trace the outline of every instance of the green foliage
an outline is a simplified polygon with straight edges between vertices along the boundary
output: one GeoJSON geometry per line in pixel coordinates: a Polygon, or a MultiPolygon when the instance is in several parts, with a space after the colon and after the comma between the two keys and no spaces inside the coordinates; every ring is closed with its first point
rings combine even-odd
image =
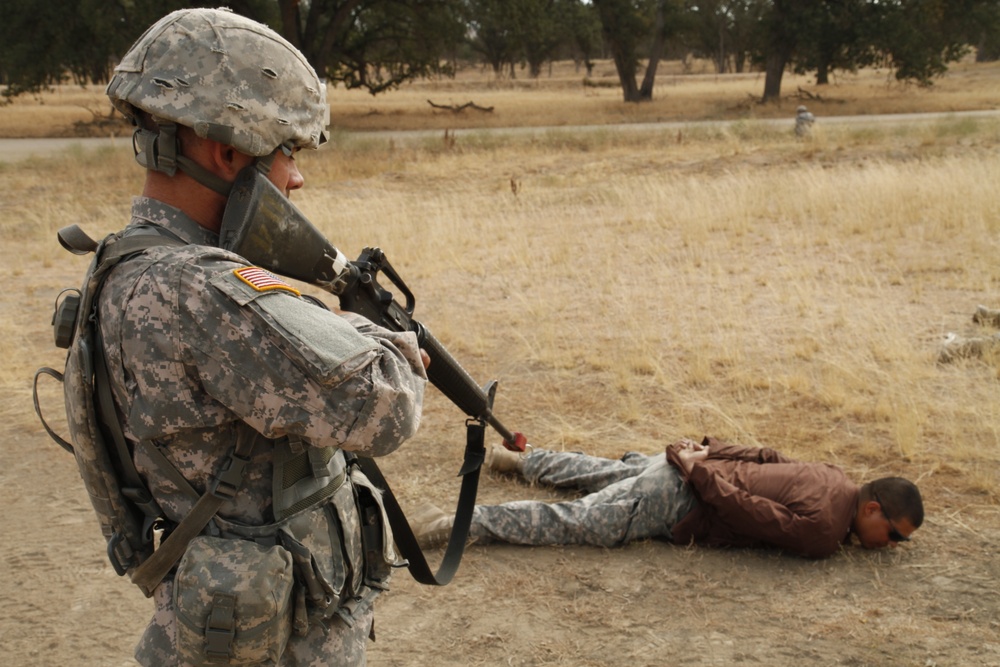
{"type": "Polygon", "coordinates": [[[792,64],[798,72],[816,71],[818,82],[823,82],[834,69],[849,70],[883,61],[895,70],[896,79],[927,85],[947,69],[947,64],[963,56],[970,45],[983,38],[983,16],[996,15],[997,0],[755,0],[760,13],[752,49],[752,59],[766,70],[764,101],[779,98],[781,77],[787,64],[792,64]]]}
{"type": "MultiPolygon", "coordinates": [[[[651,100],[656,64],[669,43],[670,52],[711,56],[719,71],[743,71],[748,63],[767,70],[764,99],[779,96],[781,75],[789,65],[799,72],[816,72],[820,84],[835,70],[851,70],[878,62],[892,66],[898,79],[927,85],[973,45],[983,59],[1000,57],[1000,0],[232,0],[226,4],[237,12],[269,24],[299,48],[322,76],[351,88],[363,88],[375,94],[415,78],[450,74],[462,48],[471,49],[499,75],[514,76],[517,66],[525,62],[532,76],[538,76],[547,61],[566,56],[588,64],[602,50],[613,58],[626,101],[651,100]],[[647,73],[641,85],[635,80],[644,61],[647,73]]],[[[104,83],[122,54],[147,27],[169,11],[188,6],[215,6],[221,3],[174,0],[5,0],[0,30],[0,83],[7,99],[64,82],[104,83]]]]}
{"type": "Polygon", "coordinates": [[[870,25],[872,30],[871,40],[877,51],[885,55],[894,70],[896,79],[914,81],[921,85],[930,85],[933,79],[947,71],[947,63],[958,59],[967,53],[976,31],[975,18],[982,9],[996,4],[994,0],[893,0],[879,3],[870,25]]]}
{"type": "Polygon", "coordinates": [[[152,23],[163,15],[188,4],[177,0],[52,0],[41,2],[32,0],[4,0],[3,19],[0,23],[0,82],[6,84],[3,94],[7,100],[25,93],[36,93],[68,80],[82,85],[90,83],[102,84],[108,81],[113,67],[133,42],[152,23]]]}
{"type": "Polygon", "coordinates": [[[606,45],[615,64],[626,102],[637,102],[651,99],[655,72],[667,39],[679,33],[684,24],[684,9],[681,0],[594,0],[606,45]],[[640,62],[643,58],[647,59],[647,69],[642,86],[637,85],[636,78],[640,62]]]}
{"type": "Polygon", "coordinates": [[[578,0],[466,0],[464,17],[468,30],[468,43],[492,68],[497,77],[509,73],[513,79],[516,64],[526,61],[531,77],[538,77],[544,64],[555,58],[558,52],[569,52],[588,62],[599,47],[599,25],[591,5],[578,0]]]}
{"type": "Polygon", "coordinates": [[[755,0],[689,0],[685,4],[685,12],[688,18],[683,39],[696,55],[712,59],[719,74],[729,71],[743,72],[748,62],[766,3],[755,0]]]}
{"type": "Polygon", "coordinates": [[[379,2],[362,2],[351,16],[351,21],[341,33],[341,38],[334,41],[334,56],[327,61],[325,72],[331,80],[343,82],[347,88],[365,88],[374,95],[412,79],[447,72],[442,66],[442,58],[461,38],[463,29],[457,19],[457,5],[449,0],[383,0],[379,2]]]}
{"type": "Polygon", "coordinates": [[[464,26],[458,17],[461,0],[236,0],[226,3],[167,0],[4,0],[4,15],[0,25],[0,82],[8,99],[24,93],[37,92],[70,79],[79,83],[106,83],[115,64],[144,30],[164,15],[179,8],[225,4],[237,12],[270,25],[299,47],[320,74],[351,87],[365,87],[375,94],[413,78],[447,71],[442,63],[464,36],[464,26]]]}

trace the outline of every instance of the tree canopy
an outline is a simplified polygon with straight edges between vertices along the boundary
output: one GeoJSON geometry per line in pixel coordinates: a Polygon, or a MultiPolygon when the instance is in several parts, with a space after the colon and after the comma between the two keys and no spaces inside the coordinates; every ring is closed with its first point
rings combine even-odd
{"type": "MultiPolygon", "coordinates": [[[[947,64],[977,46],[979,58],[1000,58],[1000,0],[233,0],[227,4],[237,12],[271,25],[304,53],[320,75],[332,82],[377,94],[415,78],[451,73],[459,60],[474,60],[491,67],[497,77],[514,77],[520,66],[532,77],[541,76],[546,62],[567,57],[591,67],[596,56],[613,59],[625,102],[652,100],[657,66],[666,53],[710,58],[719,72],[765,71],[763,102],[779,98],[784,71],[815,72],[817,84],[825,84],[832,73],[877,64],[890,68],[898,79],[928,85],[947,69],[947,64]]],[[[7,98],[38,91],[59,82],[104,83],[125,51],[147,27],[169,11],[183,7],[217,4],[168,0],[5,0],[0,27],[0,83],[7,98]]]]}

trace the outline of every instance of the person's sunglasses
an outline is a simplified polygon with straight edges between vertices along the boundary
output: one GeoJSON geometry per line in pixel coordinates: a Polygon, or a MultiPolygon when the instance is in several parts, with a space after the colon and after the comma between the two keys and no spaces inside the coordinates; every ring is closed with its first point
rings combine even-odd
{"type": "Polygon", "coordinates": [[[901,542],[910,541],[909,537],[904,536],[898,531],[886,512],[885,506],[880,499],[877,493],[873,491],[873,495],[876,501],[880,505],[881,511],[888,523],[890,528],[888,535],[888,539],[893,542],[901,542]]]}

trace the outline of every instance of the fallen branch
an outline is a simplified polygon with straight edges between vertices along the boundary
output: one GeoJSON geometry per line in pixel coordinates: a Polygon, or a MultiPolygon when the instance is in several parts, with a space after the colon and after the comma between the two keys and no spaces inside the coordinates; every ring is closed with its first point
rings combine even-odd
{"type": "Polygon", "coordinates": [[[427,100],[428,104],[434,108],[452,111],[454,113],[460,113],[469,108],[483,112],[492,112],[495,107],[484,107],[477,105],[471,101],[461,105],[449,105],[437,104],[430,100],[427,100]]]}
{"type": "Polygon", "coordinates": [[[803,89],[802,87],[798,87],[798,91],[796,95],[799,99],[806,99],[816,101],[824,101],[822,97],[818,94],[812,93],[808,91],[803,89]]]}

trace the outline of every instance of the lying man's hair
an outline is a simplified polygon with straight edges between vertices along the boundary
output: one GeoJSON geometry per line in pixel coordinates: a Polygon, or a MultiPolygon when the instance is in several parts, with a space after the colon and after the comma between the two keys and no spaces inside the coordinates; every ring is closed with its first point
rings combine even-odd
{"type": "Polygon", "coordinates": [[[914,529],[919,528],[924,520],[924,512],[922,500],[919,490],[912,482],[900,477],[884,477],[865,484],[861,488],[862,499],[866,501],[875,499],[876,493],[885,513],[896,519],[903,518],[907,519],[914,529]]]}

